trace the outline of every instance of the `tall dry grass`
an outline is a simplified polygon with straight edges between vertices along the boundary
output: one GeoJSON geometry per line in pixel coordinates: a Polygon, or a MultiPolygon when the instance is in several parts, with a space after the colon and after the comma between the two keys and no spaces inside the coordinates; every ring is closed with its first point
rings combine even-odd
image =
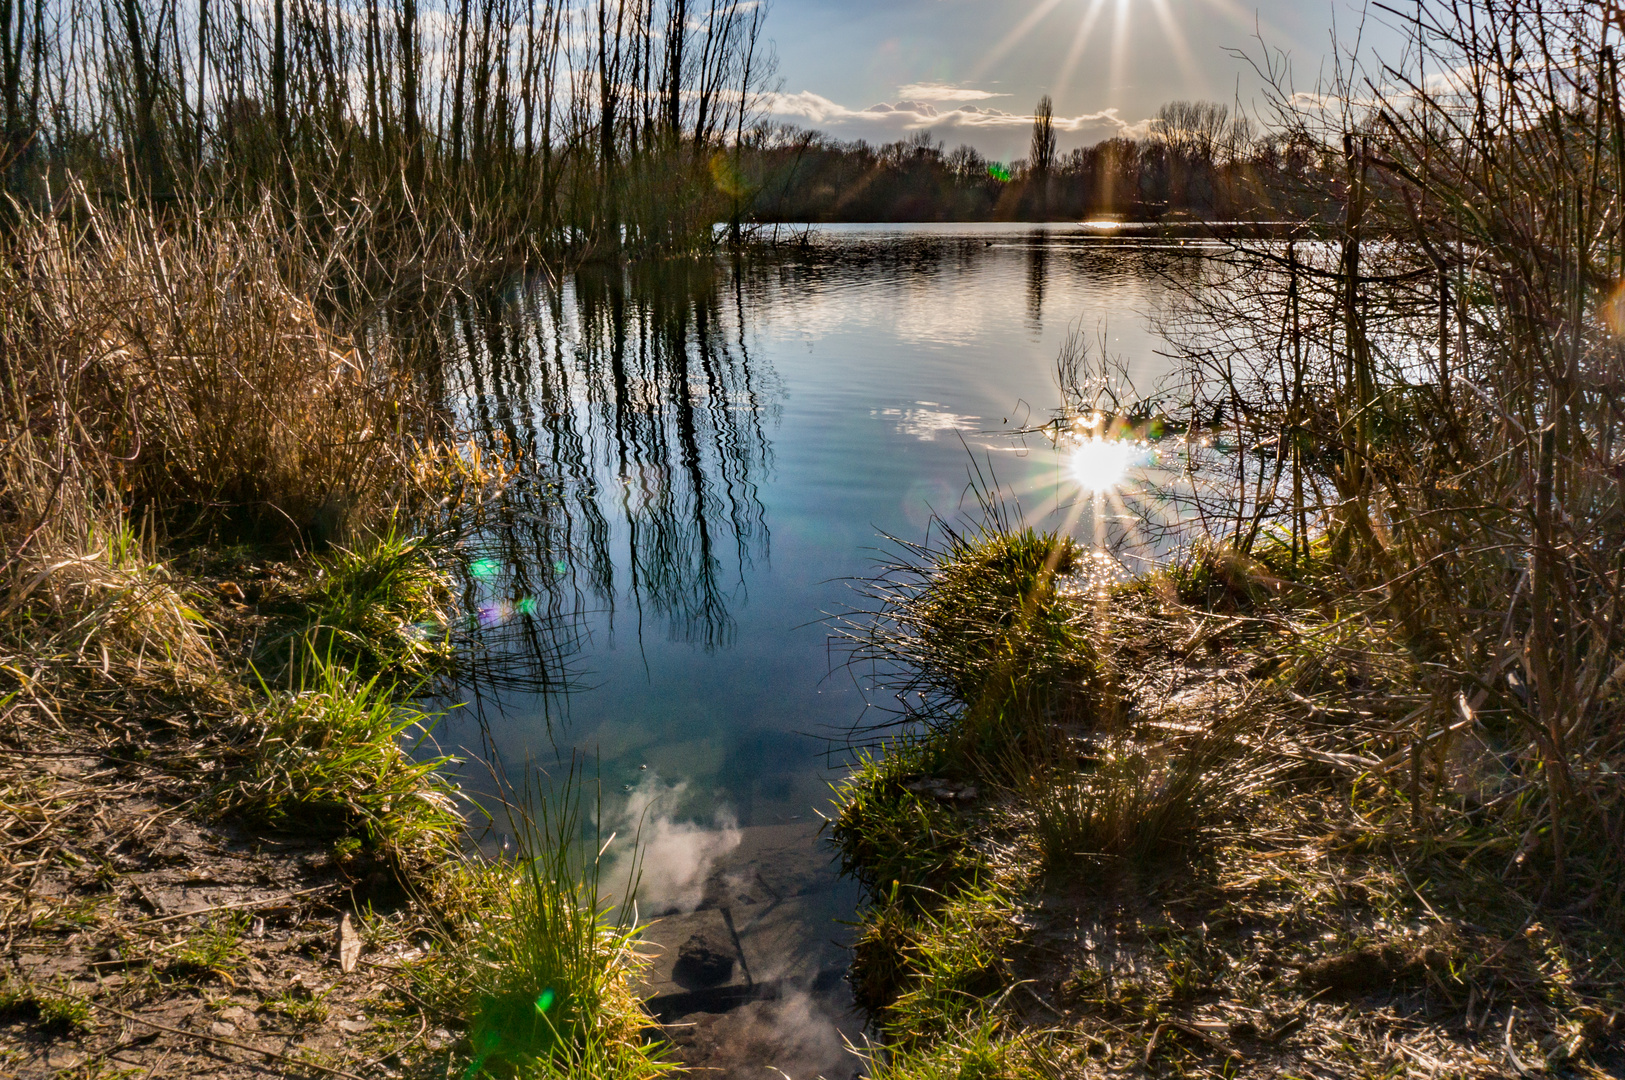
{"type": "Polygon", "coordinates": [[[369,528],[412,499],[440,451],[431,408],[383,333],[363,339],[336,331],[311,298],[323,296],[325,269],[278,228],[268,207],[241,220],[223,221],[195,213],[105,215],[83,202],[74,221],[23,214],[4,247],[0,283],[0,624],[35,656],[56,651],[106,667],[116,659],[158,660],[199,673],[214,667],[207,628],[159,559],[160,549],[200,539],[338,540],[369,528]]]}
{"type": "Polygon", "coordinates": [[[169,529],[237,526],[275,533],[301,529],[338,537],[398,494],[415,439],[426,431],[430,411],[395,361],[330,328],[311,300],[325,290],[299,258],[288,258],[269,208],[240,220],[161,220],[142,214],[113,217],[90,211],[86,226],[30,217],[8,248],[8,263],[0,273],[0,332],[5,364],[7,448],[9,526],[23,531],[11,555],[24,556],[42,537],[89,513],[154,515],[169,529]]]}

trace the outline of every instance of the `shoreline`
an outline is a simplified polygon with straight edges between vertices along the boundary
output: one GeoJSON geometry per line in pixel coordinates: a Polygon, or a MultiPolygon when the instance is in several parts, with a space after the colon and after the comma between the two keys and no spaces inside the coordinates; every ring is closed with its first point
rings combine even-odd
{"type": "MultiPolygon", "coordinates": [[[[1625,996],[1609,962],[1625,943],[1616,900],[1544,901],[1527,881],[1502,881],[1496,871],[1519,838],[1451,827],[1415,833],[1405,780],[1370,756],[1370,717],[1391,715],[1396,684],[1382,679],[1301,693],[1277,671],[1301,644],[1282,639],[1284,597],[1248,602],[1229,587],[1198,597],[1178,566],[1117,586],[1095,611],[1069,611],[1042,574],[1006,599],[1005,619],[980,596],[951,641],[938,636],[967,562],[997,567],[987,550],[1020,541],[992,531],[930,567],[912,600],[892,605],[890,633],[913,639],[880,644],[940,664],[958,688],[948,709],[872,756],[843,790],[833,840],[866,891],[851,981],[891,1049],[874,1080],[964,1075],[1345,1076],[1407,1074],[1494,1076],[1560,1071],[1579,1076],[1615,1075],[1625,1064],[1625,996]],[[970,669],[965,656],[982,646],[1024,658],[1017,680],[1054,668],[1057,631],[1022,638],[1022,619],[1077,621],[1108,648],[1043,702],[1015,703],[970,669]],[[971,731],[998,711],[1007,753],[985,754],[971,731]]],[[[1458,724],[1456,757],[1475,734],[1458,724]]],[[[1269,577],[1255,562],[1254,585],[1269,577]]]]}
{"type": "MultiPolygon", "coordinates": [[[[0,1045],[15,1076],[53,1075],[62,1070],[144,1068],[163,1060],[176,1075],[256,1076],[270,1066],[340,1076],[366,1063],[451,1042],[444,1025],[394,991],[412,938],[434,930],[434,920],[407,896],[421,877],[399,864],[386,845],[364,844],[349,830],[331,836],[253,826],[220,802],[253,769],[252,716],[262,705],[233,683],[247,672],[190,689],[180,685],[143,696],[114,687],[57,697],[54,711],[24,697],[9,702],[0,741],[0,781],[18,821],[42,824],[21,837],[8,830],[10,866],[33,866],[3,883],[7,952],[0,1045]]],[[[257,605],[234,601],[276,562],[209,579],[182,579],[180,592],[217,600],[199,616],[251,636],[267,621],[257,605]]],[[[244,654],[246,643],[218,652],[244,654]]]]}

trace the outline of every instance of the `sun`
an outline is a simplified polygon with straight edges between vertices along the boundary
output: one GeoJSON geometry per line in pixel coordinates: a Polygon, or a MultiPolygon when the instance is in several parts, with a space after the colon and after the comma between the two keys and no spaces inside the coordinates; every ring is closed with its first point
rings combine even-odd
{"type": "Polygon", "coordinates": [[[1094,437],[1076,444],[1070,454],[1068,465],[1071,476],[1084,490],[1094,494],[1109,492],[1124,482],[1129,468],[1139,457],[1138,448],[1131,443],[1094,437]]]}

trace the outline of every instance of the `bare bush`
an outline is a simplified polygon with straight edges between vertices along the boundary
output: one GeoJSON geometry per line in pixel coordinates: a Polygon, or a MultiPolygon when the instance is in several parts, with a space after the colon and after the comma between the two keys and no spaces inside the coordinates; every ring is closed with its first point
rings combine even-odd
{"type": "MultiPolygon", "coordinates": [[[[1382,751],[1365,755],[1423,825],[1445,810],[1484,812],[1451,797],[1446,775],[1451,746],[1465,738],[1488,741],[1509,764],[1508,790],[1533,793],[1495,803],[1507,837],[1488,846],[1544,882],[1602,886],[1625,858],[1625,789],[1618,780],[1625,747],[1625,459],[1622,455],[1625,327],[1611,321],[1625,276],[1625,140],[1617,59],[1601,9],[1490,1],[1417,5],[1406,64],[1344,71],[1328,95],[1292,95],[1279,71],[1275,124],[1316,149],[1321,182],[1340,192],[1345,219],[1329,236],[1305,225],[1291,241],[1236,246],[1186,298],[1170,328],[1247,465],[1239,475],[1244,497],[1232,499],[1232,542],[1241,548],[1279,537],[1283,566],[1318,565],[1339,606],[1328,622],[1359,638],[1365,651],[1395,650],[1408,676],[1380,687],[1320,684],[1321,694],[1380,696],[1336,737],[1382,751]]],[[[1306,621],[1283,615],[1288,624],[1328,626],[1325,609],[1306,621]]]]}

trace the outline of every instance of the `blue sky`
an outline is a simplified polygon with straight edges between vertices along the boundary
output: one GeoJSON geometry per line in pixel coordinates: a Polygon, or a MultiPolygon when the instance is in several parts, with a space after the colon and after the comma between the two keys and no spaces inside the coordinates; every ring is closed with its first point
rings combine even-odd
{"type": "MultiPolygon", "coordinates": [[[[1041,93],[1052,94],[1062,151],[1127,130],[1131,133],[1166,100],[1204,98],[1251,107],[1258,99],[1259,82],[1247,63],[1226,50],[1239,49],[1257,56],[1265,44],[1290,55],[1298,89],[1310,89],[1329,62],[1333,24],[1348,39],[1361,24],[1363,5],[1356,0],[776,0],[766,24],[779,58],[780,93],[774,101],[773,117],[840,136],[890,142],[927,126],[950,147],[967,141],[991,157],[1007,159],[1024,155],[1033,105],[1041,93]]],[[[1365,28],[1366,44],[1394,40],[1373,13],[1365,28]]]]}

